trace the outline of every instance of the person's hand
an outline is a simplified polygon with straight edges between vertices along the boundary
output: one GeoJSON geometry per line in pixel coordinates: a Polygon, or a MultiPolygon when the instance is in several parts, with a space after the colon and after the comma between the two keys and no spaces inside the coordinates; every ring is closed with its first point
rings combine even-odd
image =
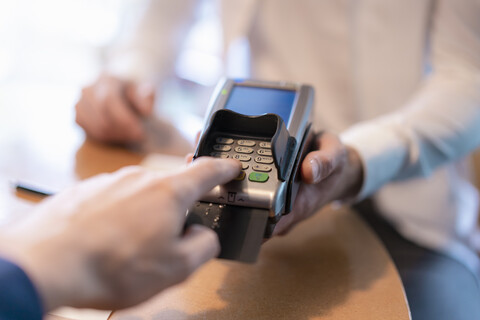
{"type": "Polygon", "coordinates": [[[363,176],[363,168],[358,153],[353,149],[342,144],[338,137],[330,133],[325,132],[316,137],[315,146],[315,151],[309,153],[302,162],[301,169],[302,182],[292,212],[282,217],[275,227],[274,235],[285,234],[297,223],[309,217],[322,207],[335,200],[340,200],[355,196],[361,187],[363,176]]]}
{"type": "Polygon", "coordinates": [[[29,275],[43,299],[45,311],[63,305],[112,309],[124,308],[141,302],[162,290],[183,280],[199,266],[219,253],[219,244],[216,234],[208,228],[196,225],[189,228],[182,234],[186,211],[196,200],[216,185],[228,182],[240,173],[240,164],[234,160],[203,158],[195,162],[184,171],[166,177],[137,167],[130,167],[113,174],[105,174],[83,182],[43,202],[27,218],[0,232],[0,254],[18,264],[29,275]]]}
{"type": "Polygon", "coordinates": [[[144,137],[144,132],[141,119],[151,114],[153,109],[155,92],[153,84],[147,83],[136,83],[127,81],[105,74],[99,77],[92,85],[85,87],[82,91],[81,96],[76,106],[76,121],[85,131],[88,136],[98,141],[118,143],[135,142],[141,141],[144,137]]]}

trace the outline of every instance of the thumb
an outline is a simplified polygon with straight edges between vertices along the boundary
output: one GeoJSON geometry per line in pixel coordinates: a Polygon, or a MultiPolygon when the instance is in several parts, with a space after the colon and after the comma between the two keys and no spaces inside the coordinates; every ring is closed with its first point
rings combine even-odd
{"type": "Polygon", "coordinates": [[[302,178],[305,183],[312,184],[318,183],[332,174],[341,164],[345,156],[345,149],[337,136],[329,133],[323,133],[318,139],[317,143],[320,147],[320,149],[309,153],[305,158],[302,164],[302,178]]]}
{"type": "Polygon", "coordinates": [[[213,230],[201,225],[191,225],[186,231],[179,244],[181,251],[185,253],[188,258],[187,272],[191,273],[203,264],[218,255],[220,251],[220,246],[217,235],[213,230]]]}

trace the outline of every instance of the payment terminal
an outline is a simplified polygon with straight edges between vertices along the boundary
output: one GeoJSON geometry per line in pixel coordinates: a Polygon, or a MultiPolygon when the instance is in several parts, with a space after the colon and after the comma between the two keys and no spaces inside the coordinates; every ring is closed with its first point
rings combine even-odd
{"type": "Polygon", "coordinates": [[[311,143],[311,115],[314,93],[312,86],[297,83],[226,79],[220,82],[214,92],[193,159],[204,156],[238,159],[242,165],[242,173],[229,183],[215,187],[190,209],[187,214],[187,224],[198,223],[205,225],[217,232],[221,246],[220,258],[251,262],[256,260],[263,238],[270,237],[276,224],[282,215],[290,212],[295,199],[300,181],[299,167],[311,143]]]}

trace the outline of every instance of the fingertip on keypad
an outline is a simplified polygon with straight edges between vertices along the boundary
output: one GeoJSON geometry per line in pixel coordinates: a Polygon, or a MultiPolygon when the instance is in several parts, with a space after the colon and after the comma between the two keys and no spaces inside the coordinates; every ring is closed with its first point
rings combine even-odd
{"type": "Polygon", "coordinates": [[[240,161],[242,168],[242,172],[234,180],[239,181],[243,181],[248,174],[248,180],[257,183],[262,183],[268,181],[269,177],[269,172],[273,171],[273,162],[271,147],[271,143],[264,141],[257,141],[250,139],[237,139],[230,137],[220,136],[215,139],[216,144],[212,146],[211,156],[219,158],[230,158],[240,161]],[[259,155],[252,158],[251,154],[255,153],[259,155]]]}

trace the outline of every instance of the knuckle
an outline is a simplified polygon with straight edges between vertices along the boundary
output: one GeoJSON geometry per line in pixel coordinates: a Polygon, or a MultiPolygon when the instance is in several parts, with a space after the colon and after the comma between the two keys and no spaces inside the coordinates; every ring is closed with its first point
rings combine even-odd
{"type": "Polygon", "coordinates": [[[157,186],[159,190],[161,190],[162,195],[166,197],[168,199],[170,199],[175,202],[180,202],[182,198],[182,194],[178,189],[176,186],[175,182],[170,178],[164,178],[156,181],[156,188],[157,186]]]}

